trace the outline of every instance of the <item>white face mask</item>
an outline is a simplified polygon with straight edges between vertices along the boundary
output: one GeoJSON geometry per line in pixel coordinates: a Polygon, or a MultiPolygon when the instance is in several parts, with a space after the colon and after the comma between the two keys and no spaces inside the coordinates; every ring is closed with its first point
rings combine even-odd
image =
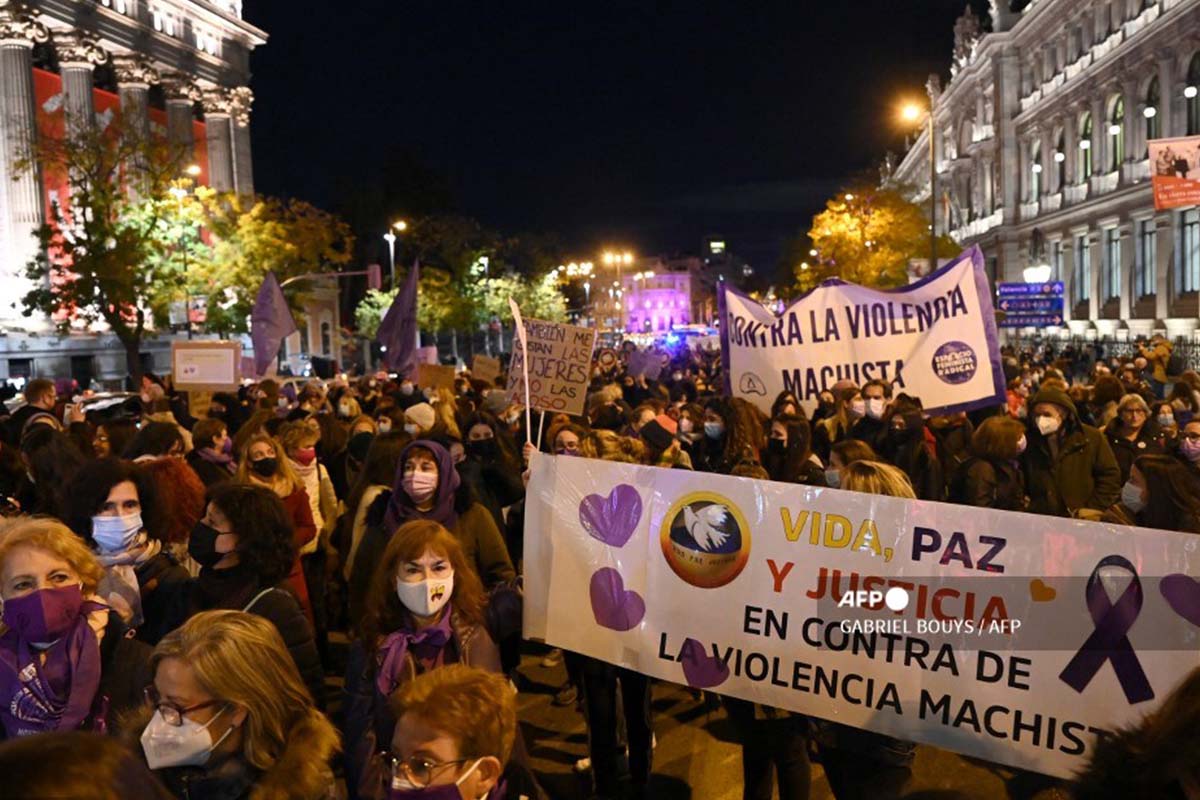
{"type": "Polygon", "coordinates": [[[213,752],[236,727],[232,726],[214,743],[208,728],[228,709],[226,705],[207,723],[202,725],[184,717],[180,726],[171,725],[164,720],[160,712],[156,711],[140,738],[149,769],[154,770],[170,767],[187,766],[200,766],[207,763],[213,752]]]}
{"type": "Polygon", "coordinates": [[[1017,454],[1019,455],[1025,452],[1027,445],[1027,437],[1023,434],[1017,442],[1017,454]]]}
{"type": "Polygon", "coordinates": [[[416,616],[427,618],[438,614],[452,596],[454,584],[452,571],[446,578],[428,579],[416,582],[407,582],[397,576],[396,587],[397,595],[403,606],[416,616]]]}
{"type": "Polygon", "coordinates": [[[343,417],[349,417],[351,414],[351,407],[347,404],[339,404],[338,411],[339,415],[343,417]]]}
{"type": "Polygon", "coordinates": [[[1061,426],[1060,420],[1054,416],[1046,415],[1040,415],[1035,418],[1035,422],[1037,427],[1043,436],[1050,436],[1059,430],[1061,426]]]}
{"type": "Polygon", "coordinates": [[[416,436],[420,430],[419,426],[413,423],[405,423],[404,428],[405,432],[412,436],[416,436]]]}
{"type": "Polygon", "coordinates": [[[856,418],[860,418],[864,416],[866,412],[866,403],[862,400],[854,400],[850,406],[850,415],[856,418]]]}
{"type": "Polygon", "coordinates": [[[378,422],[378,429],[379,433],[389,433],[392,429],[392,424],[390,420],[382,420],[378,422]]]}
{"type": "Polygon", "coordinates": [[[1121,503],[1127,508],[1135,514],[1139,513],[1144,509],[1146,505],[1143,494],[1143,490],[1130,481],[1124,484],[1121,491],[1121,503]]]}
{"type": "Polygon", "coordinates": [[[410,383],[401,384],[400,391],[402,395],[408,396],[412,395],[414,391],[414,386],[410,383]]]}
{"type": "Polygon", "coordinates": [[[287,408],[289,404],[289,401],[287,397],[279,397],[278,402],[279,407],[283,408],[287,408]]]}
{"type": "Polygon", "coordinates": [[[881,398],[870,398],[865,401],[867,415],[874,419],[880,419],[883,415],[885,408],[885,401],[881,398]]]}
{"type": "Polygon", "coordinates": [[[140,512],[135,512],[129,515],[119,516],[93,516],[92,521],[92,537],[103,552],[110,553],[122,551],[128,548],[137,538],[142,529],[143,524],[140,512]]]}

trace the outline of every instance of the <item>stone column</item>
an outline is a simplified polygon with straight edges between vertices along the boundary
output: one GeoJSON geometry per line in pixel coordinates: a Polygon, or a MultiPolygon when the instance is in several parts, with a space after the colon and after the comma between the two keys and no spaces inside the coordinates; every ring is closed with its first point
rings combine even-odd
{"type": "Polygon", "coordinates": [[[1158,320],[1166,320],[1170,315],[1170,306],[1173,264],[1173,244],[1176,231],[1175,223],[1179,215],[1170,211],[1157,215],[1155,220],[1156,250],[1156,294],[1155,315],[1158,320]]]}
{"type": "Polygon", "coordinates": [[[1183,104],[1182,89],[1178,88],[1175,78],[1175,52],[1167,47],[1156,53],[1158,60],[1159,101],[1158,112],[1160,137],[1167,138],[1184,135],[1184,128],[1176,121],[1185,118],[1182,116],[1183,104]]]}
{"type": "MultiPolygon", "coordinates": [[[[1125,143],[1124,164],[1130,164],[1136,160],[1140,160],[1142,143],[1144,139],[1145,120],[1141,112],[1143,105],[1138,97],[1136,78],[1131,76],[1124,76],[1119,88],[1124,99],[1124,133],[1125,143]]],[[[1121,185],[1125,184],[1131,170],[1122,168],[1121,185]]]]}
{"type": "Polygon", "coordinates": [[[228,92],[223,89],[211,89],[204,92],[203,97],[209,166],[209,184],[211,188],[224,193],[235,189],[231,132],[231,104],[228,92]]]}
{"type": "Polygon", "coordinates": [[[20,315],[10,307],[30,288],[23,274],[24,267],[38,250],[34,234],[44,222],[43,190],[40,171],[34,163],[25,169],[17,169],[18,163],[32,159],[36,138],[35,99],[32,74],[32,50],[35,43],[49,41],[49,32],[32,15],[23,4],[8,2],[0,6],[0,202],[3,246],[0,250],[0,318],[12,318],[20,315]]]}
{"type": "MultiPolygon", "coordinates": [[[[128,136],[135,142],[148,142],[150,138],[148,95],[150,86],[161,79],[157,71],[148,61],[139,56],[122,55],[114,57],[114,70],[116,74],[124,132],[128,136]]],[[[135,176],[130,188],[137,192],[139,179],[137,175],[149,168],[144,159],[135,157],[132,167],[135,176]]]]}
{"type": "MultiPolygon", "coordinates": [[[[1064,186],[1060,187],[1061,192],[1067,187],[1080,182],[1078,165],[1079,161],[1078,132],[1078,114],[1072,110],[1065,115],[1063,122],[1063,137],[1064,175],[1065,179],[1064,186]]],[[[1064,208],[1066,203],[1064,196],[1064,208]]]]}
{"type": "Polygon", "coordinates": [[[1092,175],[1104,174],[1108,172],[1109,150],[1108,143],[1110,139],[1108,132],[1109,123],[1106,116],[1104,96],[1102,94],[1093,98],[1092,105],[1093,134],[1092,143],[1092,175]]]}
{"type": "Polygon", "coordinates": [[[1094,321],[1100,318],[1100,309],[1105,303],[1102,292],[1104,272],[1103,251],[1103,233],[1101,229],[1095,229],[1088,232],[1087,239],[1089,249],[1090,269],[1090,293],[1088,317],[1094,321]]]}
{"type": "Polygon", "coordinates": [[[193,127],[195,103],[201,100],[202,94],[190,76],[177,73],[163,76],[163,82],[166,108],[168,141],[186,152],[185,159],[189,163],[195,160],[193,154],[194,146],[193,127]]]}
{"type": "MultiPolygon", "coordinates": [[[[1015,48],[1008,48],[995,60],[994,81],[995,101],[994,105],[993,128],[998,150],[1000,185],[995,187],[1003,212],[1003,224],[1008,225],[1015,224],[1019,217],[1019,206],[1021,194],[1020,144],[1014,120],[1019,112],[1020,74],[1020,62],[1019,55],[1015,48]]],[[[1006,12],[1007,0],[1003,4],[1006,12]]]]}
{"type": "Polygon", "coordinates": [[[59,62],[64,94],[67,131],[74,136],[91,129],[95,123],[95,115],[93,95],[93,77],[95,67],[105,63],[109,55],[99,44],[96,38],[82,31],[55,34],[54,42],[59,62]]]}
{"type": "Polygon", "coordinates": [[[253,100],[253,94],[249,87],[241,86],[230,91],[231,111],[231,126],[234,179],[235,190],[241,195],[250,196],[254,194],[250,131],[250,110],[253,100]]]}
{"type": "Polygon", "coordinates": [[[1059,276],[1063,283],[1063,294],[1064,298],[1063,309],[1063,319],[1064,325],[1072,319],[1075,271],[1074,238],[1069,231],[1064,233],[1062,241],[1062,260],[1061,264],[1062,274],[1059,276]]]}
{"type": "Polygon", "coordinates": [[[1120,283],[1119,318],[1126,321],[1131,320],[1139,298],[1135,294],[1135,286],[1134,273],[1137,267],[1136,240],[1136,223],[1124,223],[1118,227],[1120,258],[1120,283]]]}

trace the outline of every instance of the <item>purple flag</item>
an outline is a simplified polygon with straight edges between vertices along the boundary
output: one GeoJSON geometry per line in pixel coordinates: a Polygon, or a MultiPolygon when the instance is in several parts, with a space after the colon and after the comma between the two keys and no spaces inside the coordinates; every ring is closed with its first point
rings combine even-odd
{"type": "Polygon", "coordinates": [[[265,277],[257,296],[251,317],[251,338],[254,349],[254,365],[256,378],[263,376],[278,353],[282,341],[297,329],[280,284],[274,273],[269,271],[265,277]]]}
{"type": "Polygon", "coordinates": [[[417,371],[416,357],[417,339],[417,297],[419,278],[419,262],[415,262],[377,330],[377,341],[386,349],[383,353],[383,360],[388,369],[396,372],[401,376],[415,380],[417,371]]]}

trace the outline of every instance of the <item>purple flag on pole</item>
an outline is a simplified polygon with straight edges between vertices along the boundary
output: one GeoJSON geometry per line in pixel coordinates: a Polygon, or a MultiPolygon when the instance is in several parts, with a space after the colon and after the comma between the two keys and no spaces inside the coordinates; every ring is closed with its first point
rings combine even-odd
{"type": "Polygon", "coordinates": [[[263,376],[278,353],[282,341],[297,329],[280,284],[274,272],[268,272],[258,293],[251,317],[251,338],[254,349],[254,365],[256,378],[263,376]]]}
{"type": "Polygon", "coordinates": [[[417,298],[419,278],[419,262],[414,262],[403,284],[377,330],[377,340],[384,348],[383,359],[386,366],[400,375],[415,380],[417,371],[416,356],[418,330],[417,325],[417,298]]]}

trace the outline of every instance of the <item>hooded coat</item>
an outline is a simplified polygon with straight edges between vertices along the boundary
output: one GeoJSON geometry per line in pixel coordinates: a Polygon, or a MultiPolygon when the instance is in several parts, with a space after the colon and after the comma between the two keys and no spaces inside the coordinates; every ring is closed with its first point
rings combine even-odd
{"type": "Polygon", "coordinates": [[[1089,509],[1099,515],[1119,499],[1121,484],[1120,470],[1113,452],[1101,431],[1080,421],[1074,404],[1066,393],[1056,388],[1042,388],[1030,402],[1031,418],[1028,433],[1028,446],[1022,458],[1027,493],[1030,499],[1028,512],[1060,516],[1075,516],[1082,509],[1089,509]],[[1065,410],[1065,419],[1060,430],[1050,437],[1043,436],[1032,420],[1032,411],[1040,403],[1052,403],[1065,410]]]}

